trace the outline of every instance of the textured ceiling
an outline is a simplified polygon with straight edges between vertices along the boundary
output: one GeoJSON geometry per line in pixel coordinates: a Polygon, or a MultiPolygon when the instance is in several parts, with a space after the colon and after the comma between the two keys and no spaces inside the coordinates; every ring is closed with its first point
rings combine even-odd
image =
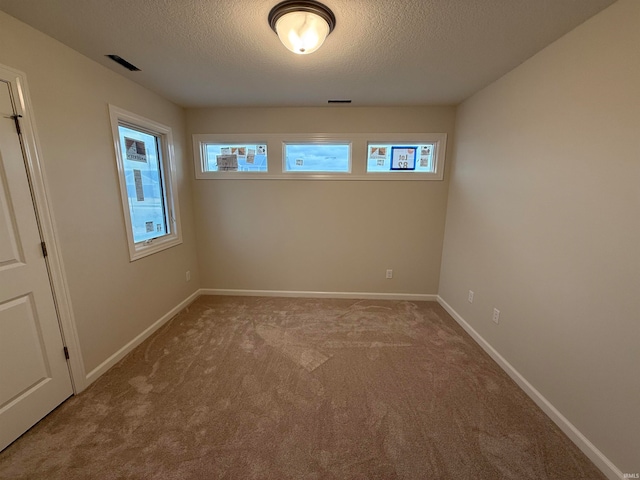
{"type": "Polygon", "coordinates": [[[285,49],[267,23],[268,12],[279,0],[0,0],[0,9],[58,40],[92,59],[183,106],[299,106],[326,105],[328,99],[353,99],[353,105],[407,105],[456,104],[504,74],[614,1],[607,0],[325,0],[334,13],[338,24],[321,49],[310,55],[298,56],[285,49]],[[105,54],[117,54],[143,70],[134,74],[105,58],[105,54]]]}

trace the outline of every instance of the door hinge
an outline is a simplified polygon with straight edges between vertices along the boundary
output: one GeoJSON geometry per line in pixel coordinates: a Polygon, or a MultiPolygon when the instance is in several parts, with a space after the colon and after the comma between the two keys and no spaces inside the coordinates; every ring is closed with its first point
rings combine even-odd
{"type": "Polygon", "coordinates": [[[45,242],[41,242],[41,246],[44,258],[48,256],[48,254],[45,242]]]}
{"type": "Polygon", "coordinates": [[[19,121],[19,118],[22,118],[22,115],[16,114],[14,115],[13,115],[10,117],[14,120],[18,136],[19,135],[21,135],[21,129],[19,121]]]}
{"type": "Polygon", "coordinates": [[[69,360],[70,356],[69,358],[69,352],[67,347],[65,345],[64,347],[64,351],[65,359],[69,360]]]}

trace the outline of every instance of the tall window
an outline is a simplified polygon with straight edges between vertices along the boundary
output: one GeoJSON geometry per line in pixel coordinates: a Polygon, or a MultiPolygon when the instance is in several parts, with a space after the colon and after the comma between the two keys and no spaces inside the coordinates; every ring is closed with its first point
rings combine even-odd
{"type": "Polygon", "coordinates": [[[181,234],[178,213],[177,187],[174,175],[173,144],[170,128],[110,105],[110,110],[125,222],[128,238],[130,257],[132,261],[181,243],[181,234]]]}

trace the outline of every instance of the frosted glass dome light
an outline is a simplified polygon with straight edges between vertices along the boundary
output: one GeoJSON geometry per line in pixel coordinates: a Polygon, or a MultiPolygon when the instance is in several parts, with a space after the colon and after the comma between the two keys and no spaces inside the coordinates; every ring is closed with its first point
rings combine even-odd
{"type": "Polygon", "coordinates": [[[275,6],[269,14],[269,22],[271,27],[277,34],[284,46],[289,50],[297,54],[310,54],[318,49],[335,26],[335,18],[330,9],[318,2],[309,0],[305,1],[291,0],[286,0],[275,6]]]}

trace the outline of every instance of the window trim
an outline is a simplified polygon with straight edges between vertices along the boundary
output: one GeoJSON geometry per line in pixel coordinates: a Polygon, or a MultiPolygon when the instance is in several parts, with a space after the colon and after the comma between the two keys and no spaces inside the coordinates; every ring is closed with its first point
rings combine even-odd
{"type": "Polygon", "coordinates": [[[365,169],[367,168],[368,150],[370,144],[386,144],[390,146],[394,144],[409,145],[433,144],[434,150],[433,154],[434,172],[425,172],[413,170],[398,170],[378,172],[374,171],[366,172],[366,176],[375,176],[385,180],[443,180],[444,176],[444,168],[446,153],[447,134],[443,133],[432,133],[419,135],[411,134],[390,135],[385,138],[367,138],[366,147],[365,169]],[[414,178],[398,178],[398,176],[409,176],[414,178]]]}
{"type": "Polygon", "coordinates": [[[336,134],[318,133],[286,134],[281,133],[259,134],[192,134],[195,174],[196,179],[236,180],[331,180],[372,181],[384,180],[403,181],[443,180],[445,166],[447,133],[340,133],[336,134]],[[305,143],[307,142],[330,143],[350,143],[350,172],[288,172],[284,170],[284,143],[305,143]],[[368,143],[413,144],[434,143],[434,172],[424,172],[405,170],[378,172],[367,172],[368,143]],[[203,145],[207,143],[258,143],[267,145],[267,160],[268,172],[204,172],[205,151],[203,145]]]}
{"type": "Polygon", "coordinates": [[[192,136],[194,157],[195,175],[196,179],[265,179],[269,171],[262,172],[254,171],[249,172],[217,171],[209,171],[205,170],[206,154],[206,144],[246,144],[267,145],[267,168],[269,169],[272,163],[271,144],[267,140],[269,135],[260,134],[256,135],[252,134],[247,135],[243,134],[195,134],[192,136]]]}
{"type": "Polygon", "coordinates": [[[295,178],[320,179],[326,178],[333,179],[341,177],[351,176],[353,172],[353,143],[351,135],[309,134],[289,134],[282,138],[281,145],[282,152],[281,157],[281,161],[282,175],[288,178],[295,176],[295,178]],[[305,145],[304,144],[315,145],[313,144],[328,145],[336,144],[339,145],[348,145],[349,149],[348,168],[347,172],[315,171],[292,171],[286,170],[286,156],[285,154],[287,145],[305,145]]]}
{"type": "Polygon", "coordinates": [[[175,163],[172,128],[110,104],[109,109],[121,197],[130,261],[132,262],[141,258],[154,254],[182,243],[182,238],[177,181],[177,171],[175,163]],[[124,164],[118,127],[122,125],[139,130],[157,137],[160,151],[164,202],[167,222],[170,232],[162,236],[140,242],[134,242],[132,223],[125,176],[124,164]]]}

